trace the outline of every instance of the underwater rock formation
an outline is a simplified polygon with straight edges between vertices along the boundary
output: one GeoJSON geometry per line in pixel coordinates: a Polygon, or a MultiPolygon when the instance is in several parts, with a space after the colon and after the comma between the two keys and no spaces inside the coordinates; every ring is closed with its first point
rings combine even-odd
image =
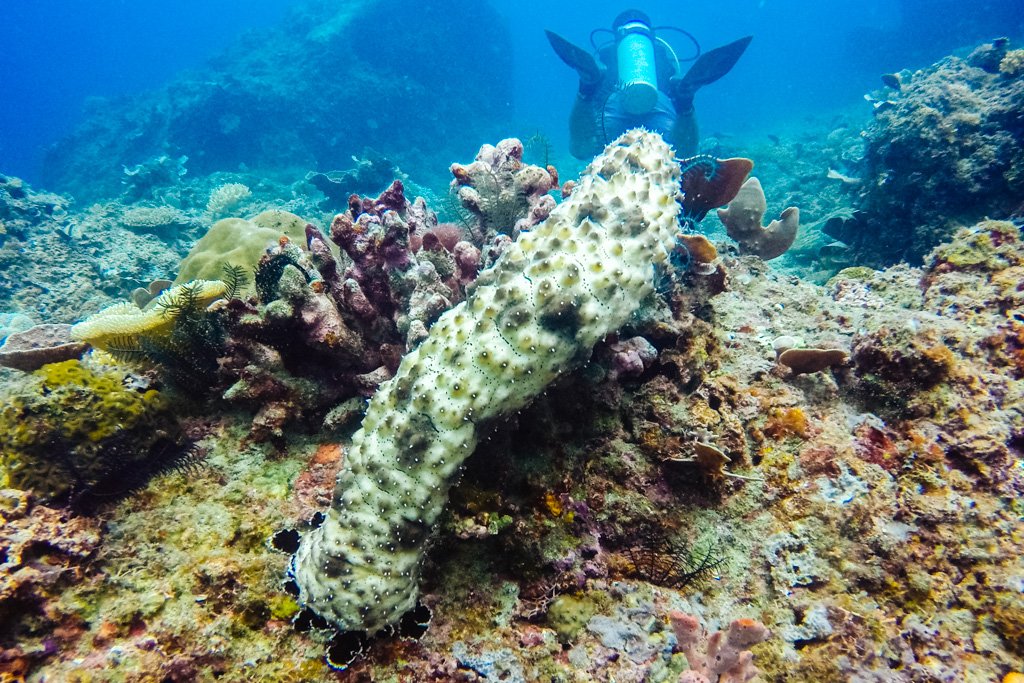
{"type": "Polygon", "coordinates": [[[850,245],[859,255],[859,260],[870,265],[889,264],[904,259],[917,264],[933,247],[950,238],[959,226],[971,224],[985,217],[1006,218],[1021,211],[1024,197],[1024,124],[1019,113],[1024,109],[1024,71],[999,66],[1012,53],[1005,38],[978,48],[967,58],[947,57],[926,69],[900,72],[899,89],[889,91],[876,103],[874,120],[866,129],[861,191],[856,207],[861,212],[846,229],[836,228],[832,235],[850,245]]]}
{"type": "MultiPolygon", "coordinates": [[[[397,621],[416,604],[425,544],[445,504],[456,474],[479,440],[481,427],[528,404],[553,380],[579,364],[604,335],[621,327],[653,290],[651,264],[665,263],[676,239],[679,202],[687,207],[687,197],[679,194],[680,172],[669,149],[656,134],[633,131],[622,136],[591,163],[572,195],[531,232],[523,234],[479,280],[471,297],[439,318],[425,341],[404,358],[393,379],[383,385],[373,398],[338,479],[334,504],[321,525],[304,536],[291,567],[303,604],[344,631],[375,632],[397,621]]],[[[720,197],[723,204],[733,196],[719,185],[702,184],[689,200],[692,215],[702,215],[710,209],[693,197],[720,197]]],[[[689,176],[699,183],[707,177],[700,173],[689,176]]]]}
{"type": "Polygon", "coordinates": [[[150,94],[92,103],[84,121],[69,136],[51,148],[43,167],[43,183],[89,200],[119,196],[128,184],[139,187],[136,197],[148,193],[145,167],[135,177],[126,176],[152,158],[162,158],[171,170],[179,160],[192,176],[247,167],[273,176],[285,169],[338,169],[369,145],[390,156],[408,172],[443,168],[448,161],[431,141],[462,138],[486,139],[510,103],[512,43],[504,22],[487,1],[460,7],[460,22],[447,21],[448,6],[392,0],[340,4],[321,0],[299,3],[279,26],[250,34],[229,46],[209,64],[150,94]],[[451,78],[451,69],[458,69],[458,79],[451,78]]]}

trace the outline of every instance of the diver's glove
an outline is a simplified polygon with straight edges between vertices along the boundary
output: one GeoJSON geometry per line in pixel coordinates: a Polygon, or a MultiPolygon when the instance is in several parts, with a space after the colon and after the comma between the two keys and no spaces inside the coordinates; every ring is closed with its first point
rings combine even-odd
{"type": "Polygon", "coordinates": [[[604,77],[604,71],[590,53],[549,30],[545,30],[549,42],[558,57],[577,72],[579,76],[579,94],[585,97],[592,95],[597,89],[604,77]]]}

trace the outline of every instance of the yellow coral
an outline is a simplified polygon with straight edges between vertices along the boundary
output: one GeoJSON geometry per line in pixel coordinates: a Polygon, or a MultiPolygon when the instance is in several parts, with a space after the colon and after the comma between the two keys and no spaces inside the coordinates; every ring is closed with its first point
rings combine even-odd
{"type": "Polygon", "coordinates": [[[561,516],[563,509],[563,507],[558,497],[550,491],[545,494],[544,503],[545,507],[550,514],[555,517],[561,516]]]}
{"type": "Polygon", "coordinates": [[[47,365],[33,373],[37,379],[23,392],[5,397],[0,413],[0,478],[5,484],[32,490],[44,500],[58,499],[72,492],[84,492],[102,480],[118,467],[129,467],[147,456],[149,446],[171,432],[167,402],[158,391],[136,389],[126,383],[124,370],[89,368],[77,359],[47,365]],[[123,447],[127,441],[136,445],[128,456],[123,447]]]}
{"type": "Polygon", "coordinates": [[[143,310],[130,303],[119,303],[102,310],[72,327],[71,334],[73,338],[86,342],[97,348],[107,350],[126,339],[136,339],[142,336],[157,336],[169,333],[175,322],[177,315],[176,305],[190,288],[198,305],[205,306],[227,293],[227,285],[221,280],[199,280],[175,286],[158,297],[143,310]]]}
{"type": "Polygon", "coordinates": [[[124,372],[113,370],[96,372],[83,366],[77,359],[64,362],[49,364],[32,373],[42,379],[44,386],[51,391],[56,390],[72,392],[76,395],[97,397],[94,401],[96,410],[92,412],[86,410],[68,411],[60,422],[60,428],[63,437],[72,440],[84,437],[91,442],[98,442],[121,431],[132,428],[150,411],[163,405],[160,393],[152,389],[142,392],[126,389],[123,382],[125,377],[124,372]]]}

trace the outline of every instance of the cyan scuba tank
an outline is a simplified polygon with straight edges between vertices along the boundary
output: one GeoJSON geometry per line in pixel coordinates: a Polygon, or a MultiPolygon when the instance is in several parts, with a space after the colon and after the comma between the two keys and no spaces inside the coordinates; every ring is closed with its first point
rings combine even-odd
{"type": "Polygon", "coordinates": [[[641,115],[650,112],[658,101],[657,77],[654,47],[654,33],[648,16],[639,10],[628,10],[619,14],[613,25],[615,34],[618,77],[618,84],[624,109],[631,115],[641,115]]]}

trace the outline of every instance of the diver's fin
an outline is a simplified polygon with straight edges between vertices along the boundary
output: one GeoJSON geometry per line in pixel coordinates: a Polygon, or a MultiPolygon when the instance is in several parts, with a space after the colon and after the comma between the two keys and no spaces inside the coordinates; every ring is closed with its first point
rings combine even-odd
{"type": "Polygon", "coordinates": [[[588,52],[549,30],[545,30],[548,40],[558,57],[569,66],[578,72],[582,84],[594,84],[601,80],[601,69],[592,55],[588,52]]]}
{"type": "Polygon", "coordinates": [[[692,101],[692,96],[699,88],[714,82],[724,76],[733,68],[752,40],[752,36],[748,36],[728,44],[711,50],[702,54],[683,77],[677,82],[676,92],[680,98],[687,98],[692,101]]]}

